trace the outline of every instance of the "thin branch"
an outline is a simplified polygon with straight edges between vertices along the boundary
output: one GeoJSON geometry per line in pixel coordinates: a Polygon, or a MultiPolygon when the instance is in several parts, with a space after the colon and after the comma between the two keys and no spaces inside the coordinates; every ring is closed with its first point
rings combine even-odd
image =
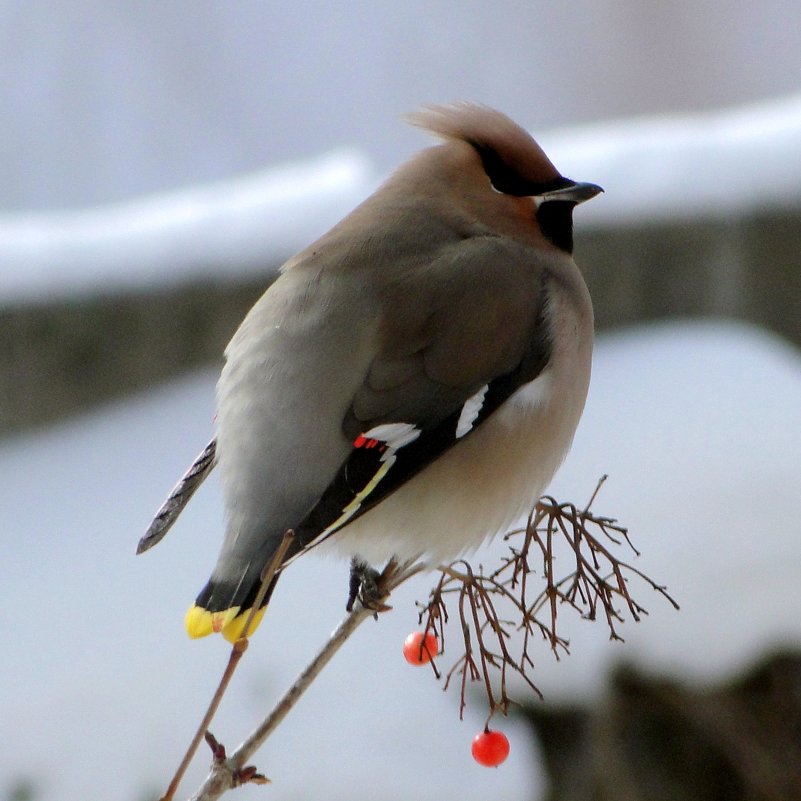
{"type": "MultiPolygon", "coordinates": [[[[224,758],[224,750],[217,743],[217,750],[213,749],[214,758],[210,773],[202,785],[191,797],[191,801],[215,801],[228,790],[259,776],[254,768],[245,764],[264,743],[331,659],[364,620],[375,615],[374,610],[357,603],[351,613],[343,620],[311,662],[300,674],[267,716],[228,758],[224,758]]],[[[398,566],[392,561],[384,571],[379,582],[380,601],[385,600],[396,587],[423,569],[424,565],[418,562],[407,562],[398,566]]]]}
{"type": "Polygon", "coordinates": [[[294,537],[294,532],[288,529],[271,561],[262,573],[262,579],[259,591],[250,610],[240,638],[234,643],[228,662],[215,692],[193,738],[166,791],[159,801],[172,801],[179,785],[202,740],[208,735],[208,729],[219,706],[241,658],[248,646],[248,635],[257,612],[260,608],[269,586],[279,569],[286,553],[294,537]]]}
{"type": "Polygon", "coordinates": [[[583,515],[588,515],[589,511],[596,499],[601,488],[608,478],[608,474],[603,474],[600,478],[597,483],[595,488],[588,502],[583,511],[583,515]]]}
{"type": "MultiPolygon", "coordinates": [[[[464,559],[440,567],[440,576],[425,605],[418,603],[420,623],[425,618],[425,633],[434,632],[444,652],[449,603],[455,603],[462,635],[460,654],[449,670],[441,672],[433,659],[429,662],[438,680],[444,674],[444,690],[453,682],[459,684],[459,715],[464,715],[468,682],[481,681],[488,703],[487,725],[496,711],[506,715],[513,700],[508,693],[508,681],[512,670],[536,693],[541,696],[529,673],[535,667],[533,652],[537,631],[558,660],[561,652],[569,653],[569,643],[557,629],[558,612],[566,606],[592,621],[602,612],[612,639],[621,639],[615,627],[627,616],[635,621],[648,612],[632,597],[628,583],[632,576],[641,579],[678,608],[666,589],[615,556],[612,550],[625,544],[638,556],[625,528],[612,519],[589,512],[606,477],[602,477],[584,509],[543,496],[530,513],[526,527],[504,536],[510,550],[497,568],[486,572],[480,564],[477,571],[464,559]],[[558,557],[566,554],[568,574],[557,573],[558,557]],[[511,639],[515,631],[521,632],[520,641],[511,639]]],[[[212,771],[190,801],[214,801],[229,789],[245,783],[269,781],[248,761],[276,728],[346,640],[366,618],[388,608],[383,602],[398,585],[425,567],[413,559],[399,566],[391,561],[377,581],[377,597],[358,603],[252,734],[228,757],[224,748],[206,729],[229,677],[227,673],[195,739],[198,743],[203,736],[212,748],[212,771]]],[[[245,636],[236,643],[231,659],[234,665],[248,643],[245,636]]],[[[266,573],[256,609],[273,575],[266,573]]],[[[245,634],[252,623],[248,619],[245,634]]]]}
{"type": "Polygon", "coordinates": [[[465,711],[468,680],[483,683],[490,717],[497,711],[506,714],[512,701],[507,692],[509,674],[512,670],[538,695],[542,696],[528,672],[534,668],[532,634],[538,630],[558,660],[561,652],[569,653],[569,642],[560,635],[557,623],[560,609],[566,605],[590,621],[602,613],[612,639],[621,639],[617,629],[627,611],[631,620],[638,622],[647,611],[633,598],[627,581],[631,575],[641,579],[678,608],[666,589],[617,557],[604,541],[620,548],[624,543],[638,556],[625,528],[611,518],[594,515],[590,510],[605,480],[605,475],[598,482],[586,507],[581,510],[573,503],[560,504],[552,497],[544,495],[530,512],[526,527],[504,535],[510,549],[498,567],[486,574],[481,567],[477,573],[464,559],[439,567],[441,575],[426,604],[419,604],[421,623],[427,611],[426,629],[444,635],[444,623],[448,618],[447,602],[455,592],[463,643],[460,654],[445,675],[444,691],[455,677],[460,676],[460,719],[465,711]],[[566,547],[571,571],[560,576],[558,557],[566,547]],[[530,587],[537,579],[541,588],[535,599],[529,598],[530,587]],[[512,628],[520,630],[522,643],[511,641],[512,628]],[[539,576],[531,576],[534,562],[542,568],[539,576]]]}

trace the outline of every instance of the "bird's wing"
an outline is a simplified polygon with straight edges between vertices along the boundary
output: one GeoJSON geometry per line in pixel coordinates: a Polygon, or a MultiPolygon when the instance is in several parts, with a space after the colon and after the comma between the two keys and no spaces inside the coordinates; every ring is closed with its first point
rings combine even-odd
{"type": "Polygon", "coordinates": [[[390,281],[381,300],[383,317],[380,348],[353,400],[342,427],[352,442],[351,452],[315,506],[297,528],[297,548],[307,550],[378,503],[481,424],[522,385],[534,379],[548,364],[550,345],[545,308],[547,298],[543,270],[532,262],[529,250],[496,236],[468,239],[430,264],[390,281]]]}

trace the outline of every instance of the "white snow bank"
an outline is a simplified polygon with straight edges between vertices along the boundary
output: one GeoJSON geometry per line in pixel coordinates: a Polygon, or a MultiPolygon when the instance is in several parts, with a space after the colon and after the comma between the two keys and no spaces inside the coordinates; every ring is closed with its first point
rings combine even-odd
{"type": "Polygon", "coordinates": [[[641,623],[622,626],[625,644],[610,642],[602,623],[570,622],[571,656],[558,664],[543,659],[538,677],[548,698],[596,693],[605,668],[616,659],[633,659],[656,671],[676,672],[698,680],[718,679],[744,667],[764,649],[786,643],[801,649],[801,581],[801,540],[798,517],[801,440],[801,352],[775,336],[744,325],[674,322],[639,328],[601,339],[594,361],[590,398],[567,462],[550,489],[558,498],[586,498],[600,473],[610,474],[594,510],[617,518],[630,529],[633,541],[643,554],[634,564],[669,589],[682,608],[677,612],[645,585],[633,578],[632,587],[650,613],[641,623]]]}
{"type": "Polygon", "coordinates": [[[194,279],[226,280],[226,276],[273,269],[298,249],[324,232],[370,192],[375,181],[364,157],[351,150],[334,152],[303,163],[286,165],[226,181],[148,197],[95,209],[0,216],[0,298],[7,302],[24,302],[57,296],[135,290],[194,279]]]}
{"type": "MultiPolygon", "coordinates": [[[[0,216],[0,301],[23,302],[67,294],[111,292],[197,278],[214,278],[273,267],[320,235],[370,193],[381,179],[361,154],[345,151],[227,181],[96,209],[0,216]]],[[[650,219],[716,217],[773,205],[801,203],[801,94],[757,105],[700,114],[633,119],[536,134],[559,168],[569,176],[602,184],[607,194],[580,208],[576,225],[614,225],[650,219]]]]}
{"type": "Polygon", "coordinates": [[[580,225],[590,222],[604,225],[660,219],[726,216],[772,206],[801,205],[801,94],[739,107],[693,114],[668,114],[548,131],[538,138],[563,175],[603,185],[606,195],[582,207],[577,216],[580,225]]]}
{"type": "MultiPolygon", "coordinates": [[[[211,432],[214,375],[206,373],[32,435],[0,442],[0,488],[4,653],[0,665],[0,707],[6,736],[0,754],[0,787],[19,775],[38,775],[42,801],[133,801],[149,786],[156,796],[178,761],[227,657],[228,647],[219,637],[191,643],[183,633],[182,614],[208,575],[220,541],[222,516],[215,478],[201,489],[169,536],[155,550],[135,558],[134,548],[152,513],[211,432]]],[[[801,355],[769,335],[744,326],[672,323],[599,340],[588,405],[571,454],[551,489],[562,500],[584,501],[603,472],[611,474],[595,509],[627,523],[642,554],[636,565],[667,584],[683,607],[677,613],[646,587],[635,588],[652,614],[640,623],[622,626],[626,644],[608,642],[603,625],[562,616],[574,653],[556,665],[543,645],[534,677],[550,699],[596,694],[612,659],[634,658],[658,669],[688,671],[703,678],[721,676],[775,642],[801,643],[801,538],[798,534],[798,455],[801,451],[801,355]]],[[[430,580],[420,576],[393,597],[393,611],[363,625],[254,761],[275,781],[271,788],[239,788],[236,798],[285,800],[300,798],[352,799],[360,794],[396,799],[530,799],[542,788],[524,728],[501,720],[514,748],[508,763],[496,772],[477,767],[469,756],[470,738],[482,726],[483,710],[471,704],[464,724],[458,722],[456,693],[444,694],[427,669],[410,669],[399,654],[404,634],[417,627],[414,599],[424,599],[430,580]]],[[[343,614],[348,565],[309,556],[288,570],[211,730],[231,748],[236,744],[317,648],[343,614]]],[[[208,757],[204,751],[189,775],[188,789],[204,776],[208,757]]]]}

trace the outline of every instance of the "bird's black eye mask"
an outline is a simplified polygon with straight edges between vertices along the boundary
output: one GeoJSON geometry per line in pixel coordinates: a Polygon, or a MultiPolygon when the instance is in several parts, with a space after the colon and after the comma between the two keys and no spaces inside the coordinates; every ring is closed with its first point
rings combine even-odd
{"type": "MultiPolygon", "coordinates": [[[[470,142],[481,158],[483,167],[493,188],[498,192],[517,197],[537,197],[553,191],[574,186],[573,180],[560,176],[546,182],[533,182],[525,178],[493,149],[474,142],[470,142]]],[[[572,213],[575,203],[563,200],[544,201],[537,206],[536,218],[544,236],[557,247],[569,253],[573,252],[573,228],[572,213]]]]}
{"type": "Polygon", "coordinates": [[[496,150],[471,140],[470,143],[480,156],[484,170],[488,177],[492,186],[496,191],[516,197],[529,197],[572,186],[574,182],[566,178],[559,176],[547,182],[534,182],[524,177],[512,166],[505,162],[496,150]]]}

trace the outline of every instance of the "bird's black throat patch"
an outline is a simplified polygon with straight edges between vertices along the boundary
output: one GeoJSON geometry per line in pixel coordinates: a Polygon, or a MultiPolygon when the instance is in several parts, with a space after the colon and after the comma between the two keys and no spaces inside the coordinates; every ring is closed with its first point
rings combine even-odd
{"type": "Polygon", "coordinates": [[[557,247],[569,254],[573,253],[573,223],[572,214],[576,203],[562,200],[554,200],[542,203],[536,211],[537,221],[544,236],[557,247]]]}

